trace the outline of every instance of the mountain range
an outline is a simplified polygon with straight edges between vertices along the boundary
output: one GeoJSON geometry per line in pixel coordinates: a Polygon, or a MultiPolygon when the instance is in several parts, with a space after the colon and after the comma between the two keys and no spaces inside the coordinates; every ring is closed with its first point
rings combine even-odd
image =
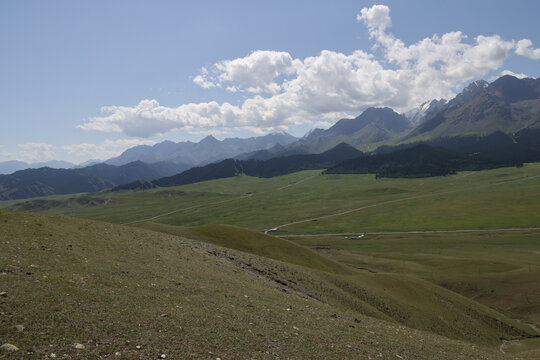
{"type": "Polygon", "coordinates": [[[411,124],[407,117],[399,114],[390,108],[368,108],[356,118],[339,120],[332,126],[326,130],[317,128],[312,130],[302,138],[288,146],[276,146],[270,149],[255,152],[251,154],[241,156],[238,158],[245,159],[251,158],[263,160],[278,156],[283,156],[297,154],[316,153],[320,153],[330,149],[343,142],[356,147],[360,145],[378,143],[396,138],[407,133],[411,128],[411,124]]]}
{"type": "Polygon", "coordinates": [[[121,166],[110,165],[102,163],[83,168],[65,169],[55,169],[48,167],[20,170],[10,175],[0,175],[0,200],[18,199],[59,194],[64,194],[84,192],[93,192],[132,182],[136,180],[151,180],[171,175],[180,171],[174,164],[149,164],[139,161],[135,161],[121,166]]]}
{"type": "Polygon", "coordinates": [[[477,81],[465,88],[463,92],[438,111],[430,114],[426,117],[425,121],[405,137],[404,141],[428,140],[437,138],[473,135],[486,136],[498,131],[504,133],[511,134],[527,128],[540,127],[540,79],[519,79],[508,75],[500,78],[490,84],[486,82],[477,81]]]}
{"type": "Polygon", "coordinates": [[[363,155],[362,152],[347,144],[341,143],[335,147],[321,154],[312,154],[292,155],[284,157],[279,157],[266,160],[255,160],[257,159],[243,160],[227,159],[220,162],[210,164],[200,167],[195,167],[176,175],[162,178],[153,181],[145,182],[138,181],[128,184],[115,187],[112,191],[123,190],[136,190],[157,187],[177,186],[209,180],[230,177],[240,175],[244,175],[260,177],[270,177],[282,175],[302,170],[323,169],[336,165],[343,161],[363,155]]]}
{"type": "Polygon", "coordinates": [[[491,83],[480,80],[473,82],[454,98],[449,101],[442,99],[427,102],[402,116],[389,108],[369,108],[356,118],[339,120],[329,129],[315,129],[299,139],[286,133],[277,133],[245,139],[232,138],[220,141],[209,135],[198,143],[166,141],[152,146],[139,146],[126,150],[123,154],[104,163],[75,169],[30,169],[0,176],[0,200],[86,191],[96,191],[111,187],[124,188],[140,188],[176,185],[241,174],[264,177],[280,175],[290,172],[308,169],[339,169],[343,172],[367,171],[388,176],[418,176],[412,170],[408,173],[395,165],[395,161],[406,163],[413,169],[413,156],[422,159],[421,150],[433,155],[432,169],[425,174],[442,174],[467,169],[519,164],[540,160],[540,79],[520,79],[510,76],[504,76],[491,83]],[[364,154],[354,148],[366,149],[367,144],[371,144],[372,155],[364,154]],[[374,154],[389,154],[395,155],[367,158],[374,154]],[[362,158],[353,166],[352,158],[362,158]],[[339,162],[352,160],[340,167],[339,162]],[[415,151],[401,152],[414,147],[415,151]],[[415,147],[424,143],[429,147],[415,147]]]}
{"type": "Polygon", "coordinates": [[[152,146],[142,145],[131,148],[122,153],[120,156],[107,160],[106,163],[112,165],[123,165],[133,161],[139,160],[148,163],[169,162],[185,166],[187,168],[198,165],[202,165],[225,159],[234,157],[240,154],[270,148],[278,144],[284,146],[288,145],[299,139],[285,132],[277,132],[262,136],[243,139],[239,138],[227,138],[221,141],[210,135],[206,137],[197,143],[188,141],[175,143],[171,141],[165,141],[152,146]]]}
{"type": "Polygon", "coordinates": [[[13,160],[8,161],[0,162],[0,174],[10,174],[16,171],[32,168],[36,168],[47,167],[59,169],[66,168],[66,169],[76,167],[76,165],[70,162],[65,161],[53,160],[45,162],[31,163],[21,161],[13,160]]]}

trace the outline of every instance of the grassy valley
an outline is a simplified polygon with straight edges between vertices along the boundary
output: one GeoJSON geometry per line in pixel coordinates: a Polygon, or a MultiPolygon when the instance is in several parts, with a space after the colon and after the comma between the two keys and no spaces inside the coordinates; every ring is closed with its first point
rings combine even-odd
{"type": "Polygon", "coordinates": [[[289,234],[432,230],[480,229],[539,226],[540,220],[537,210],[540,171],[538,164],[529,164],[521,168],[505,168],[475,172],[464,172],[450,176],[414,179],[375,179],[373,175],[319,175],[321,171],[306,171],[269,179],[241,176],[182,186],[136,192],[103,193],[90,196],[97,204],[71,205],[79,197],[65,198],[51,207],[46,199],[3,203],[12,209],[29,211],[33,210],[118,223],[127,223],[147,220],[171,225],[190,226],[213,224],[228,224],[257,230],[268,229],[295,222],[299,223],[283,226],[278,233],[289,234]],[[107,199],[107,203],[98,199],[107,199]]]}
{"type": "MultiPolygon", "coordinates": [[[[536,163],[519,168],[505,168],[437,177],[413,179],[377,179],[372,175],[321,175],[319,171],[305,171],[272,178],[256,178],[243,175],[181,186],[140,191],[125,191],[6,202],[4,206],[17,210],[45,212],[130,225],[120,227],[98,223],[41,215],[23,215],[30,221],[34,216],[55,223],[69,222],[89,224],[89,239],[100,238],[93,253],[97,256],[110,246],[120,241],[146,241],[146,236],[189,245],[190,250],[213,258],[202,262],[223,261],[237,269],[230,271],[262,279],[276,291],[332,309],[332,316],[338,309],[355,317],[372,321],[415,329],[447,341],[467,341],[494,351],[487,358],[514,352],[525,358],[536,358],[539,346],[535,327],[540,323],[539,283],[540,267],[540,234],[537,207],[540,182],[540,169],[536,163]],[[264,229],[270,229],[281,238],[260,233],[264,229]],[[125,232],[131,234],[125,239],[118,234],[125,232]]],[[[217,269],[202,272],[212,271],[216,283],[221,276],[224,286],[237,283],[217,269]]],[[[168,247],[158,246],[153,257],[160,259],[168,247]]],[[[230,301],[215,294],[219,310],[230,301]]],[[[317,353],[316,358],[343,358],[323,352],[317,353]]],[[[129,249],[124,247],[130,261],[141,261],[129,249]]],[[[430,358],[425,351],[416,349],[415,358],[430,358]]],[[[170,258],[168,266],[200,266],[193,263],[177,264],[170,258]]],[[[20,213],[6,212],[16,220],[20,213]]],[[[229,285],[243,290],[246,285],[229,285]]],[[[32,236],[27,234],[26,241],[32,242],[32,236]]]]}

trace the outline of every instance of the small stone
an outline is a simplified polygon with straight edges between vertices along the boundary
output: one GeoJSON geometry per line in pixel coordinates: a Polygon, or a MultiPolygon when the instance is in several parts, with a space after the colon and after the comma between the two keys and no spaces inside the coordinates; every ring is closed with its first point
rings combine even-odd
{"type": "Polygon", "coordinates": [[[0,297],[7,297],[7,292],[0,292],[0,297]]]}
{"type": "Polygon", "coordinates": [[[74,343],[73,346],[76,349],[85,349],[85,345],[80,343],[74,343]]]}
{"type": "Polygon", "coordinates": [[[115,356],[121,356],[121,353],[119,352],[115,352],[115,356]]]}
{"type": "Polygon", "coordinates": [[[15,325],[15,327],[16,331],[20,332],[24,331],[25,327],[23,325],[17,324],[19,325],[15,325]]]}
{"type": "Polygon", "coordinates": [[[161,359],[165,359],[166,358],[166,354],[161,354],[159,358],[161,359]]]}
{"type": "Polygon", "coordinates": [[[5,351],[11,352],[15,352],[19,350],[16,346],[8,343],[6,343],[2,345],[1,344],[0,349],[1,349],[5,351]]]}
{"type": "Polygon", "coordinates": [[[136,348],[138,350],[140,350],[142,347],[143,346],[137,345],[136,348]]]}
{"type": "Polygon", "coordinates": [[[159,315],[162,317],[167,317],[168,315],[169,314],[164,314],[166,313],[159,315]]]}
{"type": "Polygon", "coordinates": [[[50,356],[50,358],[57,358],[57,355],[55,353],[51,353],[50,356]]]}

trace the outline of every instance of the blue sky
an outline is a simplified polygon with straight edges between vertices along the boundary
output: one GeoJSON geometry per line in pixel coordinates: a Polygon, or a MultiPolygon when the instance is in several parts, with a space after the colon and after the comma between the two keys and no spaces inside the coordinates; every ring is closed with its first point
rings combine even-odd
{"type": "Polygon", "coordinates": [[[284,130],[300,136],[314,126],[328,126],[340,117],[357,114],[370,106],[390,106],[401,112],[428,99],[451,96],[469,82],[481,78],[491,81],[505,71],[540,78],[540,32],[537,21],[540,1],[393,1],[379,2],[357,1],[51,1],[5,1],[0,2],[0,161],[15,159],[31,162],[58,159],[79,163],[91,158],[105,159],[137,144],[164,141],[198,140],[211,133],[220,138],[235,136],[243,137],[284,130]]]}

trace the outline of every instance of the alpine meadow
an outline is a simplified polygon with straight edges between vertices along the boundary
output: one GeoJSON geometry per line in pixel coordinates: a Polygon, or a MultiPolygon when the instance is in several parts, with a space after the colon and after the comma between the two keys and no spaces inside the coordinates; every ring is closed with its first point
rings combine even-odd
{"type": "Polygon", "coordinates": [[[424,359],[428,360],[507,359],[540,359],[540,59],[539,2],[479,1],[472,2],[389,1],[381,5],[362,1],[169,1],[21,2],[10,0],[0,3],[0,120],[0,359],[424,359]]]}

